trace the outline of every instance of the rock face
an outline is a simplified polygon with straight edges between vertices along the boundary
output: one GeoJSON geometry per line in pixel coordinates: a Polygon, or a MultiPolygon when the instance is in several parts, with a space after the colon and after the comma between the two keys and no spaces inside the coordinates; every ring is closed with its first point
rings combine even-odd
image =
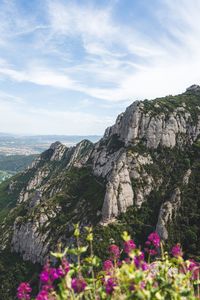
{"type": "Polygon", "coordinates": [[[54,150],[52,151],[52,155],[50,159],[52,161],[60,161],[63,157],[63,156],[66,151],[66,146],[62,145],[61,143],[57,141],[58,142],[53,143],[50,147],[50,150],[54,150]]]}
{"type": "Polygon", "coordinates": [[[177,218],[187,198],[187,187],[190,188],[190,178],[192,177],[197,164],[200,132],[200,87],[195,85],[189,88],[182,95],[170,96],[149,101],[137,101],[128,107],[125,112],[118,116],[114,125],[106,129],[104,136],[98,143],[94,144],[86,140],[73,147],[68,148],[59,142],[53,143],[48,150],[41,154],[27,170],[19,175],[15,180],[10,182],[7,193],[11,200],[15,197],[16,205],[4,220],[0,234],[3,242],[1,248],[4,249],[10,245],[13,251],[20,253],[25,260],[30,260],[34,262],[42,262],[55,243],[61,240],[68,244],[71,240],[72,224],[79,221],[82,226],[91,223],[95,225],[100,223],[104,225],[114,221],[122,213],[126,213],[129,208],[133,207],[139,212],[151,205],[156,207],[154,215],[151,219],[156,219],[156,223],[146,218],[150,225],[155,227],[163,240],[169,239],[169,228],[177,218]]]}
{"type": "Polygon", "coordinates": [[[108,180],[106,187],[106,192],[103,206],[102,211],[102,215],[103,221],[109,220],[119,215],[119,213],[126,211],[127,207],[133,205],[133,192],[127,163],[126,162],[126,153],[123,153],[118,159],[117,164],[114,165],[112,171],[109,175],[108,180]]]}
{"type": "MultiPolygon", "coordinates": [[[[169,200],[165,201],[161,206],[156,227],[156,230],[159,234],[161,238],[165,241],[168,239],[168,232],[167,228],[176,216],[177,213],[181,206],[181,191],[179,187],[175,188],[169,200]]],[[[188,185],[190,176],[191,174],[191,169],[188,169],[183,178],[182,182],[184,186],[188,185]]]]}
{"type": "Polygon", "coordinates": [[[200,93],[200,86],[195,84],[186,89],[186,93],[187,92],[198,93],[196,94],[200,93]]]}
{"type": "Polygon", "coordinates": [[[179,188],[176,188],[173,192],[169,200],[163,203],[160,209],[157,226],[156,225],[156,230],[160,236],[163,240],[167,240],[168,239],[168,235],[167,226],[170,222],[172,222],[173,215],[175,215],[177,211],[180,207],[181,203],[181,192],[179,188]]]}
{"type": "MultiPolygon", "coordinates": [[[[106,132],[105,136],[108,138],[115,134],[119,137],[120,140],[124,142],[126,147],[130,144],[136,144],[142,140],[144,140],[147,147],[155,149],[160,145],[164,147],[174,147],[182,142],[181,139],[179,142],[178,138],[181,134],[186,136],[188,141],[191,143],[196,139],[200,132],[200,119],[198,119],[197,123],[191,126],[192,115],[183,107],[178,107],[168,114],[166,119],[166,114],[162,113],[153,115],[151,111],[146,112],[144,106],[143,102],[135,102],[130,106],[126,109],[125,113],[120,115],[117,119],[115,125],[109,128],[106,132]]],[[[156,107],[157,110],[160,107],[159,104],[156,107]]]]}

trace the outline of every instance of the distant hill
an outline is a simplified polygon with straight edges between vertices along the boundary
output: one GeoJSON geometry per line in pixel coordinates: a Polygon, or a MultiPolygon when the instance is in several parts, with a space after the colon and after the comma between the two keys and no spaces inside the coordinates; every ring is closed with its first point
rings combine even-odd
{"type": "Polygon", "coordinates": [[[13,176],[17,173],[22,171],[26,169],[27,167],[31,165],[33,161],[38,155],[34,154],[36,155],[10,155],[8,156],[4,155],[0,155],[0,183],[7,179],[8,179],[13,176]]]}
{"type": "Polygon", "coordinates": [[[11,155],[7,156],[3,155],[0,155],[0,170],[5,171],[12,172],[16,173],[21,171],[28,167],[37,156],[38,155],[11,155]]]}
{"type": "Polygon", "coordinates": [[[24,136],[13,134],[9,134],[0,132],[0,156],[1,154],[10,155],[23,155],[38,154],[42,152],[48,148],[51,144],[57,140],[58,140],[67,146],[73,146],[78,143],[82,140],[86,139],[89,140],[94,143],[98,141],[99,140],[101,136],[95,135],[84,136],[68,135],[42,135],[24,136]]]}
{"type": "Polygon", "coordinates": [[[1,183],[7,179],[9,179],[13,174],[14,176],[13,172],[5,171],[0,170],[0,183],[1,183]]]}

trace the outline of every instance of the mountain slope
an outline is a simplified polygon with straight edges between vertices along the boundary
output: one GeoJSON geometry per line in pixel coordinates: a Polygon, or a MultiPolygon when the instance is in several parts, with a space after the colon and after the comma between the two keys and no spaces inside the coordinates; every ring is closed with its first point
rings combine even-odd
{"type": "MultiPolygon", "coordinates": [[[[119,115],[114,125],[106,130],[103,138],[95,144],[85,140],[74,147],[68,148],[57,141],[37,158],[30,168],[0,186],[1,224],[0,234],[2,242],[0,251],[13,251],[20,254],[24,260],[42,263],[51,249],[55,249],[58,242],[65,244],[73,242],[72,235],[73,223],[80,222],[81,226],[92,224],[96,226],[97,234],[99,238],[105,237],[105,240],[109,238],[109,232],[116,232],[116,239],[121,229],[126,228],[134,234],[141,244],[149,230],[157,229],[164,242],[181,241],[189,254],[199,256],[199,244],[200,230],[198,225],[200,214],[200,135],[200,86],[191,86],[185,93],[175,96],[169,96],[149,101],[138,101],[129,106],[124,113],[119,115]]],[[[104,251],[103,244],[99,252],[104,251]]]]}

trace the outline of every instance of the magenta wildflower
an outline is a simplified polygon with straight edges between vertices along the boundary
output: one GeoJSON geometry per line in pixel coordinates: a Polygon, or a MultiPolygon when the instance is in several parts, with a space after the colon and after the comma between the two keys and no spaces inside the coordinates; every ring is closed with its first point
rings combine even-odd
{"type": "Polygon", "coordinates": [[[45,270],[41,272],[40,275],[40,281],[43,283],[47,283],[49,280],[49,272],[45,270]]]}
{"type": "Polygon", "coordinates": [[[62,277],[66,274],[65,273],[62,267],[61,266],[57,268],[57,273],[58,277],[62,277]]]}
{"type": "Polygon", "coordinates": [[[52,282],[57,279],[59,278],[58,272],[56,268],[50,268],[49,271],[49,275],[50,279],[52,282]]]}
{"type": "Polygon", "coordinates": [[[47,292],[51,290],[53,290],[54,286],[49,284],[45,285],[42,286],[42,290],[47,291],[47,292]]]}
{"type": "Polygon", "coordinates": [[[200,264],[195,261],[196,260],[191,259],[189,260],[190,262],[188,269],[190,271],[191,271],[192,274],[191,279],[193,280],[197,280],[199,278],[200,268],[200,264]]]}
{"type": "Polygon", "coordinates": [[[108,271],[112,269],[113,269],[113,264],[111,260],[108,260],[104,261],[103,265],[103,269],[104,271],[108,271]]]}
{"type": "Polygon", "coordinates": [[[155,232],[151,233],[148,237],[148,241],[146,242],[150,242],[155,248],[158,248],[160,245],[160,238],[158,234],[156,233],[158,232],[155,232]]]}
{"type": "Polygon", "coordinates": [[[36,300],[49,300],[48,297],[48,292],[45,290],[41,290],[43,291],[40,291],[36,298],[36,300]]]}
{"type": "Polygon", "coordinates": [[[17,298],[20,300],[29,300],[30,298],[30,294],[32,290],[29,284],[30,283],[22,282],[19,286],[17,290],[17,298]]]}
{"type": "Polygon", "coordinates": [[[158,252],[154,249],[149,249],[148,253],[149,253],[150,256],[154,256],[158,254],[158,252]]]}
{"type": "Polygon", "coordinates": [[[150,256],[154,256],[158,254],[158,251],[157,250],[160,246],[160,238],[158,234],[156,233],[158,232],[154,232],[152,233],[148,236],[148,240],[145,243],[146,247],[147,246],[144,250],[148,253],[149,253],[150,256]]]}
{"type": "Polygon", "coordinates": [[[44,266],[43,270],[40,274],[40,280],[42,284],[46,284],[50,285],[52,283],[60,277],[63,277],[65,275],[64,271],[60,266],[58,269],[49,267],[48,263],[47,265],[44,266]]]}
{"type": "Polygon", "coordinates": [[[136,267],[137,268],[143,267],[141,266],[145,263],[144,260],[144,253],[142,252],[141,254],[134,257],[134,263],[136,267]]]}
{"type": "Polygon", "coordinates": [[[114,259],[118,259],[120,256],[120,250],[118,246],[114,244],[112,245],[110,245],[109,248],[109,252],[111,253],[111,257],[114,259]]]}
{"type": "Polygon", "coordinates": [[[116,281],[114,278],[110,278],[106,281],[105,290],[106,288],[106,293],[110,295],[111,294],[113,293],[115,286],[117,286],[116,281]]]}
{"type": "Polygon", "coordinates": [[[127,255],[128,254],[133,250],[137,247],[136,246],[133,240],[129,240],[125,242],[124,245],[124,251],[127,255]]]}
{"type": "Polygon", "coordinates": [[[149,269],[149,265],[145,262],[144,261],[141,265],[142,270],[145,271],[149,269]]]}
{"type": "Polygon", "coordinates": [[[71,285],[73,290],[74,290],[75,293],[80,293],[85,290],[85,289],[87,285],[84,279],[80,278],[73,278],[72,281],[71,285]]]}
{"type": "Polygon", "coordinates": [[[172,256],[177,257],[175,258],[182,257],[183,254],[181,249],[180,244],[177,244],[173,246],[171,252],[172,256]]]}

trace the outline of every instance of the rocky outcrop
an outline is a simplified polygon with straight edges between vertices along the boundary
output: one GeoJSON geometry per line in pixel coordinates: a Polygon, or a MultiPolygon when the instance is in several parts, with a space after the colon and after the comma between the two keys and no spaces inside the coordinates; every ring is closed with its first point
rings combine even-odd
{"type": "Polygon", "coordinates": [[[80,168],[86,164],[93,150],[94,144],[87,140],[83,140],[74,147],[71,152],[71,156],[69,161],[67,165],[67,168],[74,167],[80,168]]]}
{"type": "Polygon", "coordinates": [[[176,188],[173,193],[170,199],[162,204],[160,211],[156,228],[156,230],[161,238],[164,240],[167,240],[168,238],[168,232],[167,227],[172,220],[173,216],[175,215],[180,206],[181,202],[181,192],[179,188],[176,188]]]}
{"type": "Polygon", "coordinates": [[[13,231],[12,239],[11,243],[12,251],[22,254],[24,260],[31,260],[33,263],[38,262],[44,264],[45,258],[48,254],[50,241],[51,241],[50,231],[48,227],[50,223],[56,216],[60,212],[60,208],[58,205],[54,211],[48,209],[48,212],[43,209],[35,215],[33,219],[29,219],[25,222],[25,220],[20,217],[16,219],[14,224],[13,231]]]}
{"type": "Polygon", "coordinates": [[[37,223],[27,222],[23,224],[21,224],[21,226],[18,224],[19,220],[16,220],[14,226],[12,242],[12,249],[14,252],[21,253],[24,260],[29,260],[33,262],[33,263],[38,262],[42,264],[44,261],[45,257],[48,253],[48,231],[41,233],[38,230],[41,223],[37,223]]]}
{"type": "Polygon", "coordinates": [[[51,155],[50,161],[60,161],[63,157],[63,156],[67,149],[67,147],[61,143],[57,141],[58,142],[56,142],[52,144],[51,143],[50,150],[53,150],[52,157],[51,155]]]}
{"type": "MultiPolygon", "coordinates": [[[[172,112],[168,112],[167,114],[160,112],[161,113],[152,112],[152,110],[146,112],[146,110],[143,102],[135,102],[127,108],[125,112],[118,117],[114,126],[109,128],[106,130],[104,138],[109,138],[115,134],[119,137],[119,139],[125,143],[125,147],[131,144],[136,144],[142,140],[148,148],[156,149],[159,145],[162,146],[172,148],[177,145],[177,143],[181,144],[183,141],[180,137],[180,135],[184,135],[187,142],[191,143],[196,140],[196,139],[200,133],[200,117],[197,121],[196,124],[192,125],[192,117],[190,113],[182,106],[175,108],[172,112]]],[[[151,109],[156,109],[160,108],[162,110],[161,106],[158,104],[151,109]]]]}
{"type": "MultiPolygon", "coordinates": [[[[169,200],[165,201],[161,206],[157,224],[156,229],[156,230],[160,236],[163,240],[167,240],[168,238],[168,227],[173,220],[176,216],[176,214],[181,205],[181,191],[179,187],[177,187],[173,192],[169,200]]],[[[184,176],[182,181],[183,185],[187,185],[188,184],[191,173],[191,169],[188,169],[184,176]]]]}
{"type": "Polygon", "coordinates": [[[123,153],[113,167],[112,171],[108,178],[108,182],[106,188],[106,192],[103,205],[102,212],[102,222],[105,222],[117,216],[122,212],[125,212],[127,208],[133,204],[133,192],[131,184],[131,180],[129,174],[128,166],[126,163],[126,153],[123,153]]]}
{"type": "Polygon", "coordinates": [[[195,84],[186,89],[186,92],[198,94],[200,94],[200,86],[195,84]]]}

